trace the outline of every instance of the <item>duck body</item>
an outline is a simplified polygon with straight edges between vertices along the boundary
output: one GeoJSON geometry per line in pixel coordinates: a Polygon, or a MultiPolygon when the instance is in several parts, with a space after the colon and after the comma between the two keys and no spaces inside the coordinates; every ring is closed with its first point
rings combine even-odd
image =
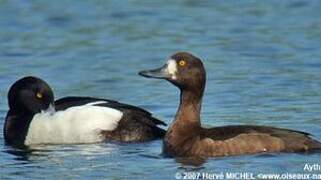
{"type": "Polygon", "coordinates": [[[266,126],[251,126],[241,125],[239,126],[227,126],[204,129],[189,128],[189,132],[179,131],[180,128],[176,128],[175,126],[169,130],[164,139],[164,145],[163,150],[165,154],[172,156],[186,156],[188,157],[193,156],[210,157],[225,156],[249,154],[260,153],[291,152],[302,152],[319,149],[321,148],[321,143],[309,137],[309,134],[303,132],[266,126]]]}
{"type": "Polygon", "coordinates": [[[165,154],[176,157],[197,156],[206,157],[227,156],[259,153],[276,152],[301,152],[321,149],[321,142],[311,138],[309,134],[304,132],[265,126],[256,126],[248,125],[230,126],[216,127],[208,129],[201,127],[200,118],[202,99],[206,82],[206,72],[200,59],[189,53],[184,52],[180,52],[171,56],[167,62],[163,67],[154,70],[140,71],[140,75],[150,78],[166,79],[179,88],[181,93],[180,98],[180,104],[175,119],[167,131],[163,143],[163,150],[165,154]]]}
{"type": "Polygon", "coordinates": [[[165,131],[157,126],[166,124],[155,118],[148,112],[138,107],[121,103],[111,100],[87,97],[67,97],[54,101],[53,92],[47,83],[40,79],[35,77],[26,77],[17,81],[10,89],[8,94],[9,108],[4,127],[4,135],[6,143],[18,147],[24,147],[39,144],[65,144],[94,143],[108,140],[112,140],[124,142],[141,142],[161,138],[165,135],[165,131]]]}
{"type": "Polygon", "coordinates": [[[94,106],[105,108],[109,108],[123,113],[119,121],[116,128],[112,131],[104,131],[104,137],[108,140],[112,140],[126,142],[140,142],[163,138],[165,135],[166,131],[157,126],[162,125],[167,126],[164,122],[153,117],[151,113],[139,107],[126,104],[118,102],[113,100],[97,98],[87,97],[78,97],[74,96],[70,97],[66,97],[55,101],[55,107],[58,112],[77,106],[83,106],[87,104],[94,104],[94,106]]]}

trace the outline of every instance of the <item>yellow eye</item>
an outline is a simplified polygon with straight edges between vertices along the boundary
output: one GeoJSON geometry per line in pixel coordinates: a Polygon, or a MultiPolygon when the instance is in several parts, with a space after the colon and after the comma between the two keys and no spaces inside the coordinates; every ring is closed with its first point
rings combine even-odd
{"type": "Polygon", "coordinates": [[[37,98],[41,99],[43,96],[42,94],[38,92],[36,95],[37,98]]]}
{"type": "Polygon", "coordinates": [[[186,61],[182,60],[180,60],[179,63],[180,66],[185,66],[186,65],[186,61]]]}

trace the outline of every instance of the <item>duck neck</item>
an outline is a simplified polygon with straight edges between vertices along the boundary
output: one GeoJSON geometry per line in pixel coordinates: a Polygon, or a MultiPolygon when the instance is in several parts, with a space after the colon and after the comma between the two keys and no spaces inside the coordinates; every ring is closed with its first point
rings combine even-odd
{"type": "Polygon", "coordinates": [[[25,138],[28,132],[28,128],[34,115],[34,113],[26,112],[17,112],[13,110],[10,109],[7,114],[5,123],[3,131],[5,140],[7,144],[11,144],[11,145],[19,147],[23,147],[25,138]]]}
{"type": "Polygon", "coordinates": [[[203,91],[183,90],[181,90],[180,103],[177,114],[176,115],[175,122],[173,123],[183,124],[186,126],[199,126],[200,128],[200,119],[201,107],[202,101],[203,91]]]}
{"type": "Polygon", "coordinates": [[[200,115],[202,99],[203,92],[197,93],[193,91],[183,90],[181,91],[180,104],[174,122],[172,123],[167,132],[164,139],[163,149],[166,154],[176,154],[185,153],[185,150],[191,148],[187,143],[187,147],[185,142],[190,142],[191,138],[192,138],[198,135],[201,128],[200,119],[200,115]],[[180,149],[185,149],[181,151],[180,149]]]}

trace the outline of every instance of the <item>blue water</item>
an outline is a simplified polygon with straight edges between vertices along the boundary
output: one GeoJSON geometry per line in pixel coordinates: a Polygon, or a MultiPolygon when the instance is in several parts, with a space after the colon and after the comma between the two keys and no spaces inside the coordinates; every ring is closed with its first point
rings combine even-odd
{"type": "MultiPolygon", "coordinates": [[[[56,98],[71,95],[82,95],[109,98],[143,107],[154,113],[154,115],[168,123],[172,122],[178,103],[178,90],[165,81],[145,79],[137,75],[138,71],[161,66],[170,55],[177,51],[190,51],[203,59],[207,72],[207,84],[202,115],[202,124],[207,127],[236,124],[248,124],[267,125],[295,129],[308,132],[321,140],[321,1],[315,1],[217,1],[207,0],[195,1],[173,1],[169,0],[157,1],[142,0],[122,1],[115,0],[111,1],[95,0],[90,1],[62,0],[51,1],[47,0],[0,0],[0,126],[3,127],[4,119],[8,109],[6,97],[9,87],[19,78],[26,75],[38,76],[46,80],[54,90],[56,98]]],[[[155,178],[174,179],[176,172],[247,172],[256,174],[261,173],[301,173],[306,163],[321,163],[321,154],[270,154],[216,158],[212,158],[200,164],[194,165],[170,158],[166,158],[161,155],[162,141],[134,144],[108,143],[81,145],[42,146],[40,150],[30,153],[21,152],[4,145],[3,136],[0,132],[0,179],[90,179],[126,179],[130,178],[149,179],[155,178]]]]}

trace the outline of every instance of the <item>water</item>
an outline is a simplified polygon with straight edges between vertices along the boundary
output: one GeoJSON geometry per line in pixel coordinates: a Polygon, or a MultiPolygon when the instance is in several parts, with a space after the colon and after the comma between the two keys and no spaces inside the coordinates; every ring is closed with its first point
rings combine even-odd
{"type": "MultiPolygon", "coordinates": [[[[215,126],[237,124],[248,124],[269,125],[306,131],[321,139],[321,30],[321,1],[315,1],[204,1],[147,1],[106,1],[98,0],[88,1],[0,0],[0,126],[3,127],[4,119],[8,109],[6,99],[8,88],[19,78],[26,75],[38,76],[44,79],[53,87],[56,98],[71,95],[83,95],[108,98],[144,107],[169,124],[176,111],[178,100],[178,90],[167,82],[142,78],[136,74],[140,70],[157,67],[163,64],[168,56],[177,51],[190,51],[202,58],[207,70],[207,84],[202,115],[202,125],[207,126],[215,126]]],[[[211,173],[230,172],[273,173],[301,173],[306,163],[320,163],[321,155],[317,153],[311,154],[268,154],[209,159],[197,165],[195,161],[187,165],[186,161],[162,157],[161,152],[161,140],[139,144],[104,143],[100,144],[78,145],[45,146],[32,153],[20,152],[4,145],[2,132],[0,138],[0,179],[29,179],[33,178],[66,179],[85,179],[94,178],[107,179],[142,178],[146,179],[157,178],[174,179],[176,172],[207,172],[211,173]]]]}

